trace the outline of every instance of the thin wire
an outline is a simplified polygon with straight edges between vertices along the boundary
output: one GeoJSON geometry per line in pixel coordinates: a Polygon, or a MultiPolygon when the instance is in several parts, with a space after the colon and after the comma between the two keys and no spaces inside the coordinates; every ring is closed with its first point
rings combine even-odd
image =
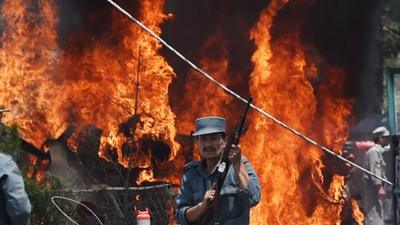
{"type": "Polygon", "coordinates": [[[61,199],[74,202],[75,203],[82,206],[90,212],[96,218],[99,223],[99,224],[103,225],[103,224],[96,214],[87,206],[84,204],[76,200],[69,198],[61,196],[52,196],[51,199],[52,202],[59,211],[67,218],[72,222],[77,225],[79,225],[79,224],[66,214],[57,204],[54,200],[55,199],[61,199]]]}
{"type": "MultiPolygon", "coordinates": [[[[112,0],[107,0],[107,1],[146,31],[159,41],[166,47],[174,53],[180,58],[191,66],[195,70],[197,71],[215,84],[220,87],[225,91],[243,102],[247,104],[247,100],[225,86],[221,83],[216,80],[210,75],[198,67],[165,41],[150,29],[147,27],[121,7],[112,0]]],[[[351,165],[388,184],[393,185],[393,183],[388,180],[377,175],[353,162],[338,154],[310,138],[306,136],[294,129],[290,127],[286,124],[253,104],[249,105],[257,111],[293,133],[294,134],[302,138],[312,144],[317,146],[326,152],[351,165]]]]}
{"type": "Polygon", "coordinates": [[[97,192],[102,190],[109,191],[123,191],[127,190],[132,191],[140,191],[150,189],[159,188],[163,188],[165,187],[170,188],[172,187],[171,184],[167,183],[165,184],[161,184],[149,186],[133,187],[128,187],[128,189],[127,189],[124,187],[102,187],[83,189],[61,189],[61,191],[66,191],[74,193],[88,192],[86,193],[97,192]]]}

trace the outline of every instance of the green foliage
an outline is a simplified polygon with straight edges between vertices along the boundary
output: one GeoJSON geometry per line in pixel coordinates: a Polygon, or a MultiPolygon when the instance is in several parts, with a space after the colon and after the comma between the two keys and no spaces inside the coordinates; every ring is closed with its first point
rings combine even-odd
{"type": "MultiPolygon", "coordinates": [[[[32,206],[32,212],[30,220],[30,225],[42,224],[46,225],[59,224],[67,224],[67,220],[56,208],[51,201],[51,197],[55,195],[55,193],[59,193],[59,190],[61,187],[60,183],[56,180],[49,180],[44,183],[39,183],[31,179],[25,179],[25,184],[26,190],[29,196],[32,206]]],[[[66,207],[71,208],[69,205],[64,205],[63,209],[66,207]]],[[[63,195],[62,193],[58,195],[63,195]]]]}
{"type": "Polygon", "coordinates": [[[18,133],[17,126],[15,125],[11,127],[4,126],[0,124],[0,152],[3,152],[8,154],[14,156],[20,151],[21,141],[21,140],[18,135],[18,133]]]}

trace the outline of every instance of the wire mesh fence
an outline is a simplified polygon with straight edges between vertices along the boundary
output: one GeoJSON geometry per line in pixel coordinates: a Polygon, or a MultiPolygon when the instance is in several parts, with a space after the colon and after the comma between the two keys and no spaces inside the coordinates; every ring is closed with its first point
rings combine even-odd
{"type": "Polygon", "coordinates": [[[170,184],[160,184],[144,187],[131,187],[127,188],[119,187],[113,187],[79,190],[65,190],[55,194],[55,196],[62,196],[79,201],[79,203],[60,198],[54,200],[55,204],[74,222],[81,225],[93,225],[97,224],[114,225],[136,225],[136,215],[138,210],[144,210],[148,208],[150,213],[152,225],[165,225],[174,224],[174,203],[175,194],[170,184]],[[95,215],[100,219],[101,223],[98,220],[95,215]],[[86,209],[86,205],[90,210],[86,209]],[[85,205],[83,207],[81,203],[85,205]]]}

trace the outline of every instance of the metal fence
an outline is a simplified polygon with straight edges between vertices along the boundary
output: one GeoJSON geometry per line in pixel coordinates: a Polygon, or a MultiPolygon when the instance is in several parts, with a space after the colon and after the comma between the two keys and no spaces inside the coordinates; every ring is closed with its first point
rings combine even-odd
{"type": "MultiPolygon", "coordinates": [[[[151,219],[151,225],[165,225],[174,224],[174,209],[175,205],[174,201],[175,195],[171,185],[169,184],[159,184],[145,187],[129,187],[128,189],[121,187],[112,187],[78,190],[63,190],[55,194],[55,196],[61,196],[76,200],[84,204],[92,210],[96,214],[103,224],[108,225],[136,225],[136,218],[137,210],[143,210],[149,208],[151,219]]],[[[89,225],[100,224],[93,214],[83,206],[67,200],[60,198],[54,201],[61,210],[74,221],[81,225],[89,225]]]]}

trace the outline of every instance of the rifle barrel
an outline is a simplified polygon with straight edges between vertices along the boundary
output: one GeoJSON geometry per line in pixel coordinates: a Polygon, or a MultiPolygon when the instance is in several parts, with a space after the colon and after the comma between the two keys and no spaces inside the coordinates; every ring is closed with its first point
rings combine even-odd
{"type": "Polygon", "coordinates": [[[238,129],[238,134],[237,138],[234,139],[233,144],[238,145],[240,140],[241,135],[243,132],[244,126],[246,119],[247,114],[252,102],[253,98],[254,97],[250,96],[247,102],[246,107],[241,119],[239,128],[238,129]]]}

